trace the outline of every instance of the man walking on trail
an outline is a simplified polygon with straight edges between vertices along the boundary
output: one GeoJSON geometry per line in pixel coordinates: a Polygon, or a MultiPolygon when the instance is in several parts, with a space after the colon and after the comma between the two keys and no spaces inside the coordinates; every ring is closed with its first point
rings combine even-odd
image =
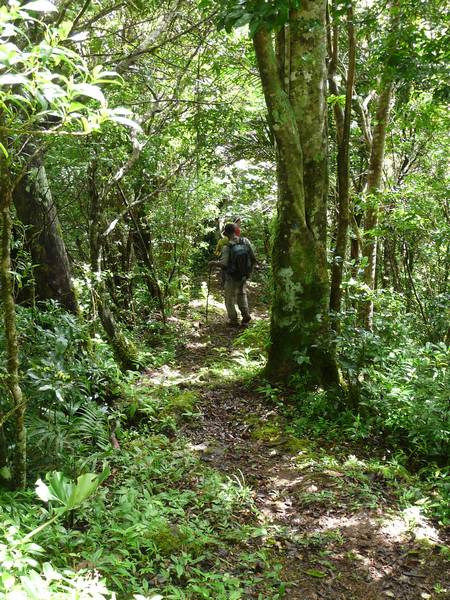
{"type": "Polygon", "coordinates": [[[245,325],[251,320],[248,304],[246,288],[246,282],[249,277],[256,262],[254,251],[248,239],[236,235],[236,225],[232,223],[228,223],[225,227],[223,233],[228,241],[222,248],[220,259],[208,262],[210,267],[219,267],[225,270],[225,277],[224,294],[225,304],[229,320],[227,325],[234,326],[239,326],[236,304],[237,304],[242,316],[242,324],[245,325]]]}

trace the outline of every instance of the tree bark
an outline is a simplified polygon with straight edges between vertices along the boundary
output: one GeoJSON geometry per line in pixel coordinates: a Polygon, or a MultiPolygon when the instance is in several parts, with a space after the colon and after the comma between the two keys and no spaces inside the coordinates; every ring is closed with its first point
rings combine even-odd
{"type": "Polygon", "coordinates": [[[360,318],[365,329],[371,330],[373,326],[373,301],[371,294],[375,287],[377,256],[377,238],[372,231],[377,227],[379,211],[378,204],[378,195],[380,190],[384,157],[386,132],[389,118],[390,104],[393,84],[391,80],[382,82],[382,88],[378,100],[376,112],[376,121],[373,132],[371,152],[369,162],[369,170],[365,194],[369,198],[370,206],[366,212],[364,220],[364,234],[363,256],[367,261],[364,273],[364,280],[370,296],[360,304],[360,318]]]}
{"type": "Polygon", "coordinates": [[[306,2],[303,9],[294,13],[290,23],[290,42],[289,97],[280,75],[271,34],[263,27],[255,33],[253,41],[271,126],[277,145],[277,167],[279,186],[278,211],[272,259],[274,290],[271,320],[271,340],[266,371],[268,378],[282,380],[296,372],[312,386],[338,382],[337,369],[329,338],[328,308],[329,286],[326,261],[325,226],[327,183],[326,169],[325,76],[325,1],[306,2]]]}
{"type": "Polygon", "coordinates": [[[37,299],[44,300],[52,299],[57,301],[68,311],[74,314],[78,314],[78,303],[72,282],[70,265],[56,209],[47,178],[45,168],[39,156],[32,162],[30,171],[26,174],[14,191],[14,202],[18,217],[26,227],[26,241],[30,251],[34,267],[35,291],[37,299]]]}
{"type": "Polygon", "coordinates": [[[147,269],[147,273],[145,278],[150,297],[154,298],[157,302],[164,325],[166,324],[166,319],[164,299],[162,293],[158,280],[153,255],[153,242],[149,229],[141,227],[139,217],[135,215],[133,208],[129,204],[123,191],[119,183],[118,188],[122,199],[127,209],[135,229],[136,236],[132,236],[135,243],[135,248],[136,252],[140,257],[147,269]]]}

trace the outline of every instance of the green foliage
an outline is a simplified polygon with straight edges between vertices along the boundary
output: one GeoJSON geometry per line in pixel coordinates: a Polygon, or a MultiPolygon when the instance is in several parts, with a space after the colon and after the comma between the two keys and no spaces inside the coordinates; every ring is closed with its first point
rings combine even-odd
{"type": "Polygon", "coordinates": [[[359,410],[362,424],[366,432],[385,436],[387,442],[400,447],[410,454],[411,460],[420,462],[426,460],[444,461],[449,452],[450,428],[447,401],[447,393],[449,381],[449,355],[447,347],[443,344],[423,343],[415,338],[411,317],[405,310],[404,300],[400,295],[384,292],[378,295],[376,301],[376,318],[373,332],[361,331],[357,340],[353,337],[354,315],[350,313],[346,316],[342,335],[338,341],[339,348],[343,355],[342,364],[351,381],[360,386],[359,410]]]}
{"type": "MultiPolygon", "coordinates": [[[[117,419],[112,408],[122,376],[108,346],[99,337],[93,340],[94,349],[90,349],[88,328],[76,317],[67,313],[51,301],[45,311],[23,308],[18,309],[18,322],[21,333],[21,362],[24,375],[22,383],[27,399],[27,420],[32,470],[54,468],[63,464],[69,465],[77,452],[90,452],[93,448],[109,448],[110,427],[117,419]]],[[[7,394],[1,393],[0,412],[7,413],[10,408],[7,394]]],[[[0,327],[0,355],[4,357],[4,344],[3,329],[0,327]]],[[[6,435],[11,445],[10,430],[6,423],[6,435]]]]}
{"type": "Polygon", "coordinates": [[[110,474],[110,469],[106,466],[101,474],[85,473],[79,476],[75,482],[70,481],[63,473],[57,472],[51,472],[46,475],[47,484],[39,479],[36,483],[36,493],[40,499],[45,502],[54,501],[58,504],[53,510],[59,515],[72,510],[80,505],[94,493],[98,487],[110,474]]]}
{"type": "MultiPolygon", "coordinates": [[[[299,0],[273,0],[269,1],[263,0],[248,0],[244,1],[236,0],[220,0],[221,12],[218,20],[219,26],[229,32],[234,28],[238,28],[248,25],[251,37],[259,29],[264,26],[270,29],[277,29],[284,25],[289,19],[289,10],[298,8],[300,4],[299,0]]],[[[201,0],[199,4],[201,8],[208,8],[214,3],[209,0],[201,0]]]]}
{"type": "MultiPolygon", "coordinates": [[[[14,494],[0,493],[0,598],[7,600],[15,598],[39,599],[68,599],[77,597],[95,600],[114,599],[115,595],[108,591],[98,574],[89,574],[84,571],[76,571],[70,568],[59,569],[55,567],[51,557],[46,556],[46,552],[43,547],[30,540],[32,536],[40,533],[46,526],[51,524],[54,519],[38,526],[38,511],[30,509],[33,501],[30,493],[14,494]],[[34,529],[25,535],[25,530],[30,527],[34,529]]],[[[80,493],[82,482],[78,481],[77,486],[71,486],[80,493]]],[[[85,486],[83,497],[88,497],[90,493],[85,486]]],[[[57,493],[54,486],[50,484],[53,494],[57,493]]],[[[93,474],[86,474],[90,481],[93,474]]],[[[54,480],[54,474],[49,478],[54,480]]],[[[90,484],[89,490],[93,491],[90,484]]],[[[72,501],[72,507],[76,506],[72,501]]]]}
{"type": "MultiPolygon", "coordinates": [[[[111,461],[111,477],[95,496],[37,533],[40,548],[24,538],[54,517],[28,495],[2,494],[0,564],[7,575],[1,579],[0,596],[110,598],[102,579],[123,598],[163,593],[165,598],[280,598],[284,590],[266,543],[272,532],[252,524],[256,511],[249,488],[241,478],[229,480],[205,468],[180,440],[180,429],[197,416],[199,395],[180,386],[189,379],[249,384],[263,365],[270,334],[267,319],[255,320],[227,349],[210,342],[204,366],[193,375],[178,372],[173,361],[189,320],[203,321],[204,302],[197,301],[197,312],[184,313],[204,279],[204,269],[223,221],[239,215],[262,261],[271,253],[271,226],[277,200],[273,135],[268,126],[250,38],[262,27],[278,32],[299,1],[229,0],[179,4],[173,17],[172,2],[64,3],[64,14],[46,0],[25,4],[14,2],[0,8],[0,152],[16,175],[29,158],[23,142],[38,139],[76,278],[80,307],[88,326],[53,305],[18,309],[22,383],[26,394],[30,471],[43,478],[45,471],[57,469],[73,477],[84,472],[78,485],[97,486],[86,471],[99,471],[105,459],[111,461]],[[163,376],[122,375],[108,345],[94,331],[100,283],[118,322],[150,348],[135,361],[165,372],[163,376]],[[102,244],[101,275],[91,267],[92,200],[97,197],[100,208],[98,231],[102,244]],[[174,334],[165,333],[149,277],[158,283],[174,334]],[[214,31],[200,11],[213,15],[230,35],[214,31]],[[99,56],[123,74],[123,79],[96,63],[99,56]],[[151,45],[136,54],[136,43],[153,36],[151,45]],[[121,451],[111,449],[111,432],[117,432],[121,451]],[[133,130],[133,139],[114,122],[133,130]],[[136,113],[142,129],[129,119],[136,113]]],[[[294,453],[303,469],[340,468],[355,509],[373,506],[390,485],[405,505],[417,502],[446,525],[449,521],[448,452],[448,317],[449,239],[446,113],[440,103],[449,92],[443,69],[445,29],[438,0],[421,3],[401,2],[399,30],[392,30],[383,2],[355,6],[359,73],[354,100],[368,110],[363,121],[355,110],[351,126],[352,199],[358,220],[370,205],[380,207],[378,227],[364,236],[380,238],[374,332],[360,330],[354,307],[367,291],[361,283],[362,261],[346,262],[345,304],[335,344],[351,393],[346,399],[324,390],[305,391],[302,381],[290,381],[288,390],[262,383],[258,392],[286,411],[285,419],[259,423],[249,419],[253,437],[263,444],[294,453]],[[368,199],[362,192],[368,168],[364,126],[376,120],[372,94],[382,63],[396,80],[385,165],[386,191],[368,199]],[[317,448],[330,442],[344,448],[345,457],[321,456],[317,448]]],[[[54,473],[40,488],[53,496],[53,510],[73,504],[77,483],[54,473]]],[[[32,280],[33,264],[21,240],[14,243],[14,278],[19,292],[32,280]]],[[[301,497],[304,504],[339,503],[340,485],[301,497]]],[[[3,359],[0,368],[0,413],[7,416],[10,410],[3,359]]],[[[14,452],[14,431],[6,421],[0,454],[14,452]]],[[[337,1],[329,13],[341,32],[347,2],[337,1]]],[[[326,532],[304,540],[305,545],[326,545],[336,532],[326,532]]],[[[327,98],[330,109],[340,107],[344,97],[343,90],[327,98]]],[[[348,47],[342,35],[340,62],[344,71],[348,47]]],[[[0,357],[4,358],[5,339],[0,331],[0,357]]],[[[254,278],[268,286],[265,271],[254,278]]],[[[320,578],[322,571],[312,569],[306,575],[320,578]]],[[[7,463],[0,472],[8,477],[7,463]]]]}
{"type": "Polygon", "coordinates": [[[32,13],[56,12],[56,7],[50,2],[33,2],[23,5],[14,2],[2,7],[0,18],[0,62],[2,73],[0,77],[0,105],[2,109],[2,133],[15,132],[10,149],[2,145],[2,149],[12,168],[17,171],[17,161],[21,159],[23,135],[39,135],[46,132],[54,134],[65,129],[87,135],[107,120],[121,121],[124,117],[120,110],[109,111],[100,85],[114,82],[115,74],[98,66],[90,70],[79,54],[65,45],[72,28],[71,22],[63,22],[57,27],[48,26],[32,13]]]}
{"type": "MultiPolygon", "coordinates": [[[[250,491],[243,481],[225,478],[205,466],[180,441],[173,443],[163,436],[149,436],[142,430],[122,436],[122,451],[109,458],[112,478],[75,512],[71,521],[52,523],[35,534],[40,546],[32,545],[24,539],[24,529],[38,527],[40,512],[31,510],[32,502],[30,495],[3,495],[0,519],[5,537],[0,548],[1,560],[7,561],[13,552],[16,560],[12,574],[17,589],[24,584],[21,575],[35,579],[34,571],[44,579],[42,589],[49,590],[48,597],[54,598],[62,585],[67,585],[69,590],[84,585],[87,591],[85,597],[90,599],[88,583],[99,593],[98,598],[108,597],[105,585],[100,582],[98,572],[107,580],[108,588],[116,590],[119,598],[132,598],[135,593],[151,598],[157,592],[170,599],[213,598],[220,600],[243,597],[244,590],[253,589],[274,600],[281,598],[278,569],[261,541],[268,531],[248,523],[255,510],[250,491]],[[47,583],[45,574],[51,570],[57,575],[47,583]],[[86,575],[86,569],[97,574],[89,579],[86,575]],[[75,577],[73,563],[81,569],[75,577]],[[42,564],[43,547],[47,563],[42,564]],[[252,539],[257,543],[257,551],[252,544],[252,539]]],[[[67,506],[74,493],[75,485],[60,474],[48,475],[47,497],[60,498],[67,506]]],[[[95,466],[101,455],[91,455],[90,462],[95,466]]],[[[91,475],[85,475],[83,481],[91,483],[91,475]]]]}
{"type": "Polygon", "coordinates": [[[131,421],[144,420],[154,433],[163,433],[168,434],[176,432],[178,424],[184,420],[191,419],[196,416],[195,408],[198,398],[194,392],[181,390],[175,386],[150,386],[142,384],[138,387],[132,384],[128,387],[122,387],[123,393],[122,409],[131,421]]]}

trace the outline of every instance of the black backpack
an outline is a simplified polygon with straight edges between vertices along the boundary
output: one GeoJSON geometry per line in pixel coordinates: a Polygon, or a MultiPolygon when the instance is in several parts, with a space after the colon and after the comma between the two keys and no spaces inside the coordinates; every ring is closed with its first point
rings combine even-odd
{"type": "Polygon", "coordinates": [[[245,241],[243,238],[239,238],[238,242],[234,244],[229,244],[229,259],[227,272],[234,281],[242,281],[246,279],[250,276],[252,269],[252,263],[249,245],[245,241]]]}

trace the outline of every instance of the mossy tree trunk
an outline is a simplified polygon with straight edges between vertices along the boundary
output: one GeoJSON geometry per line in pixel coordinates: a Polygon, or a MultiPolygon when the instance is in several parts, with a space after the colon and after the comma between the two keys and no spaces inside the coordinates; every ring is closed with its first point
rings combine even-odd
{"type": "Polygon", "coordinates": [[[74,314],[78,314],[78,304],[72,281],[70,264],[65,245],[62,231],[44,167],[41,159],[38,155],[32,162],[29,171],[22,179],[13,194],[15,209],[20,220],[26,227],[26,242],[30,252],[34,267],[33,272],[35,283],[35,295],[37,299],[44,300],[55,299],[68,311],[74,314]]]}
{"type": "Polygon", "coordinates": [[[11,265],[12,219],[11,215],[12,205],[12,188],[6,157],[0,151],[0,209],[1,231],[1,264],[0,269],[1,291],[7,360],[7,383],[12,402],[12,408],[9,412],[13,415],[15,432],[13,466],[13,482],[16,488],[24,489],[26,485],[26,466],[27,452],[25,420],[25,401],[20,384],[19,373],[19,361],[18,338],[16,326],[16,318],[15,303],[13,291],[13,279],[11,265]]]}
{"type": "Polygon", "coordinates": [[[326,134],[325,63],[326,47],[325,0],[306,1],[300,10],[292,12],[288,35],[278,44],[279,54],[277,61],[271,33],[263,27],[255,33],[253,41],[271,126],[277,145],[277,166],[279,187],[278,212],[272,259],[274,289],[271,319],[271,341],[266,372],[268,377],[275,380],[283,380],[295,373],[300,374],[311,386],[338,382],[337,369],[329,336],[329,286],[326,256],[327,144],[326,134]],[[289,63],[280,64],[289,56],[289,63]]]}

